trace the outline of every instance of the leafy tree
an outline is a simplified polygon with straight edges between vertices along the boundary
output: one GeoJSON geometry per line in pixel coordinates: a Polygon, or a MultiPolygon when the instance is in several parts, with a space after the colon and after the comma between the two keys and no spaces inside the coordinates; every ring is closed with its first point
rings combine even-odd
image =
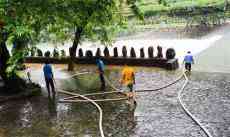
{"type": "Polygon", "coordinates": [[[158,3],[164,5],[164,6],[168,6],[167,0],[158,0],[158,3]]]}
{"type": "Polygon", "coordinates": [[[70,0],[66,0],[64,1],[53,1],[53,5],[51,10],[56,13],[51,16],[55,20],[55,24],[48,25],[47,30],[48,32],[53,33],[62,40],[63,36],[72,36],[73,42],[72,46],[69,50],[70,56],[69,70],[73,70],[74,66],[73,61],[76,55],[76,51],[78,46],[83,40],[87,39],[95,41],[100,41],[104,44],[108,44],[112,42],[112,39],[115,35],[117,31],[120,27],[125,25],[126,17],[122,14],[121,9],[121,5],[124,3],[131,6],[130,7],[136,15],[139,15],[139,17],[143,17],[136,5],[136,0],[119,0],[121,1],[115,0],[78,0],[74,1],[70,0]]]}
{"type": "Polygon", "coordinates": [[[25,83],[16,73],[20,66],[22,65],[24,56],[26,51],[25,49],[28,43],[33,41],[33,38],[36,38],[37,33],[40,29],[37,23],[44,23],[39,21],[42,16],[36,16],[42,9],[38,7],[39,1],[33,3],[29,3],[29,0],[21,1],[13,0],[7,1],[9,0],[0,0],[0,62],[1,66],[0,74],[5,84],[6,88],[10,88],[14,87],[16,90],[24,89],[25,83]],[[7,41],[9,44],[13,44],[12,56],[10,56],[9,52],[6,45],[7,41]],[[11,85],[14,84],[14,86],[11,85]]]}
{"type": "Polygon", "coordinates": [[[119,27],[124,26],[127,18],[121,13],[121,5],[124,3],[130,6],[134,13],[140,17],[143,17],[136,5],[136,0],[65,0],[0,0],[0,40],[1,44],[0,49],[0,57],[1,69],[0,76],[3,78],[4,82],[11,81],[8,83],[14,83],[14,77],[17,77],[16,73],[18,64],[20,64],[25,54],[25,49],[29,43],[33,43],[42,40],[47,40],[62,41],[68,39],[73,39],[73,44],[70,50],[71,61],[69,67],[71,71],[73,68],[73,60],[76,54],[76,51],[79,43],[85,39],[98,40],[105,44],[111,43],[112,39],[119,27]],[[11,58],[6,46],[6,42],[14,45],[13,54],[11,58]]]}

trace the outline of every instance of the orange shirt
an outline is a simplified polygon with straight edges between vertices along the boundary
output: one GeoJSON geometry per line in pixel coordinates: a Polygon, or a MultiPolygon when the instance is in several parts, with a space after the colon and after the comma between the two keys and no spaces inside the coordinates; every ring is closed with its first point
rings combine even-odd
{"type": "Polygon", "coordinates": [[[122,71],[122,84],[128,85],[129,84],[133,84],[134,82],[134,69],[130,67],[125,67],[122,71]]]}

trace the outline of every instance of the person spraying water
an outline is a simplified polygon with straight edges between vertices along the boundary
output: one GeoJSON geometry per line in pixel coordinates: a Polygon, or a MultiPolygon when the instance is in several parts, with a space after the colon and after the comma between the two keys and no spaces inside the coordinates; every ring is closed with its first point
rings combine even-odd
{"type": "Polygon", "coordinates": [[[105,92],[105,84],[104,71],[105,67],[104,63],[99,56],[98,58],[97,56],[96,60],[96,64],[98,68],[98,71],[101,83],[101,87],[100,90],[105,92]]]}

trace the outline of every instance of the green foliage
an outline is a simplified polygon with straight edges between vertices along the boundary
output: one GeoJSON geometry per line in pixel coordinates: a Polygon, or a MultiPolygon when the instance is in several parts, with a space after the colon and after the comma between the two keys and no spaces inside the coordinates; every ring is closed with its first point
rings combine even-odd
{"type": "MultiPolygon", "coordinates": [[[[121,1],[113,0],[77,0],[75,1],[67,0],[65,1],[53,1],[52,11],[55,12],[50,16],[56,21],[52,24],[49,24],[46,29],[47,32],[54,34],[52,39],[56,39],[55,41],[59,42],[68,39],[75,39],[75,35],[76,33],[80,34],[79,39],[81,42],[85,39],[96,41],[100,41],[105,44],[108,44],[112,42],[112,38],[117,34],[117,30],[121,27],[125,26],[126,17],[120,12],[120,5],[126,1],[120,0],[121,1]]],[[[136,5],[136,0],[128,0],[126,4],[131,5],[131,8],[135,14],[141,17],[140,11],[136,5]]]]}
{"type": "MultiPolygon", "coordinates": [[[[225,1],[226,0],[143,0],[139,2],[138,2],[137,6],[138,6],[140,10],[144,13],[145,17],[154,16],[158,14],[158,15],[170,13],[175,11],[179,11],[184,12],[184,11],[192,9],[192,8],[197,9],[213,7],[221,9],[224,9],[225,1]]],[[[191,12],[190,10],[189,12],[191,12]]]]}
{"type": "Polygon", "coordinates": [[[16,26],[12,29],[14,30],[9,34],[8,38],[8,42],[11,44],[15,42],[19,42],[19,41],[24,43],[26,45],[31,39],[32,34],[33,36],[33,32],[26,26],[16,26]]]}
{"type": "Polygon", "coordinates": [[[15,52],[13,56],[8,60],[8,66],[6,71],[8,75],[8,77],[11,77],[15,75],[16,73],[17,75],[17,71],[23,68],[23,60],[25,56],[25,52],[23,51],[19,51],[15,52]]]}
{"type": "Polygon", "coordinates": [[[120,5],[124,3],[130,5],[130,9],[139,17],[143,17],[140,10],[137,6],[137,0],[109,0],[111,1],[105,0],[45,0],[9,0],[11,1],[4,0],[0,0],[0,18],[4,20],[6,26],[4,27],[6,31],[11,33],[10,39],[11,43],[14,39],[20,38],[28,40],[29,37],[30,43],[34,43],[40,40],[46,40],[56,42],[65,41],[63,40],[73,39],[75,31],[79,28],[83,30],[81,35],[83,36],[82,39],[99,40],[105,43],[110,43],[112,38],[115,36],[117,29],[125,24],[126,18],[120,11],[120,5]]]}
{"type": "Polygon", "coordinates": [[[137,6],[137,0],[119,0],[121,1],[113,0],[46,0],[0,0],[0,21],[4,21],[4,27],[0,30],[8,33],[8,44],[16,44],[16,49],[14,49],[13,55],[9,60],[7,72],[11,75],[18,69],[18,65],[21,64],[21,60],[24,58],[25,49],[29,43],[33,44],[41,40],[45,41],[62,42],[65,40],[74,39],[78,36],[79,43],[80,42],[85,39],[100,41],[105,44],[108,44],[112,42],[112,38],[116,35],[118,28],[119,28],[125,25],[126,17],[120,11],[120,6],[123,2],[129,5],[133,12],[141,17],[140,11],[137,6]]]}
{"type": "Polygon", "coordinates": [[[158,3],[164,5],[164,6],[168,6],[168,4],[166,0],[158,0],[158,3]]]}

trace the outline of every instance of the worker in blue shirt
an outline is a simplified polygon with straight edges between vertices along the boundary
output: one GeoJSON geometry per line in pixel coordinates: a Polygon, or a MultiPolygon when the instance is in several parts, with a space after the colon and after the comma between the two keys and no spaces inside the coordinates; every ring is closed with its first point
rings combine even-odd
{"type": "Polygon", "coordinates": [[[54,77],[53,73],[52,68],[48,61],[45,61],[45,65],[43,66],[43,70],[45,79],[46,85],[48,92],[48,97],[50,97],[50,87],[51,87],[53,98],[55,98],[55,93],[56,95],[54,84],[54,77]]]}
{"type": "Polygon", "coordinates": [[[100,89],[101,91],[105,91],[105,83],[104,74],[104,70],[105,66],[103,61],[98,57],[96,59],[96,64],[98,68],[98,71],[101,83],[101,88],[100,89]]]}
{"type": "Polygon", "coordinates": [[[190,73],[191,69],[191,65],[194,64],[194,60],[192,55],[190,51],[188,51],[186,56],[184,58],[183,63],[185,63],[185,69],[189,71],[190,73]]]}

